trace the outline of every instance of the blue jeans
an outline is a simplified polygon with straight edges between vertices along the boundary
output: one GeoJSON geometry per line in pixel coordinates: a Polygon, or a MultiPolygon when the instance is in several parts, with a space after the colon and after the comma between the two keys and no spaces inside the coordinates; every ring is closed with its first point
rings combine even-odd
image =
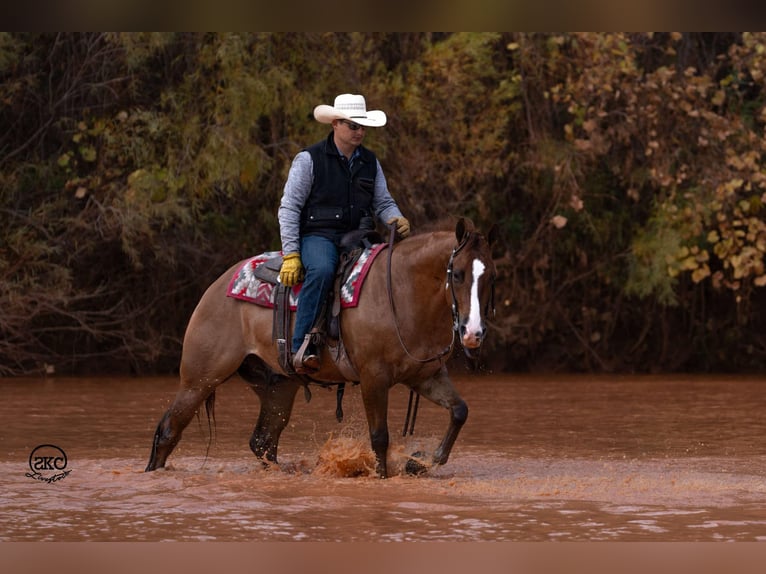
{"type": "Polygon", "coordinates": [[[301,240],[301,260],[305,270],[305,278],[298,298],[294,331],[292,341],[292,352],[296,353],[303,342],[305,335],[312,327],[319,314],[333,284],[339,259],[338,249],[333,240],[318,236],[304,236],[301,240]]]}

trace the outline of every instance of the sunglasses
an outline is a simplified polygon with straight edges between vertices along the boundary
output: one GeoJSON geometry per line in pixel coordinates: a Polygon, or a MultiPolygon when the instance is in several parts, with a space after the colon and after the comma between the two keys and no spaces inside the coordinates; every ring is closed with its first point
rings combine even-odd
{"type": "Polygon", "coordinates": [[[345,124],[351,131],[357,131],[360,129],[365,129],[365,126],[363,126],[359,124],[345,120],[341,120],[341,123],[345,124]]]}

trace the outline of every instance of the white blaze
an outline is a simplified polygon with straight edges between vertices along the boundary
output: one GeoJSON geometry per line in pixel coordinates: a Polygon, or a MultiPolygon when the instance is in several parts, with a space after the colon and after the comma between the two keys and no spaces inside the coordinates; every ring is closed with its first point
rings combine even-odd
{"type": "Polygon", "coordinates": [[[472,337],[482,329],[479,297],[478,293],[479,285],[479,279],[485,270],[485,266],[479,259],[474,259],[472,267],[473,275],[471,289],[470,306],[468,320],[466,324],[466,333],[468,337],[472,337]]]}

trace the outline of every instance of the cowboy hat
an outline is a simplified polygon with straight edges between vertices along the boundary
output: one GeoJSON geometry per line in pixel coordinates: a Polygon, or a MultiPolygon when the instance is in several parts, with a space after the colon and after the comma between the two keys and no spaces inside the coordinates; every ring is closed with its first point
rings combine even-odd
{"type": "Polygon", "coordinates": [[[386,115],[383,111],[377,110],[366,110],[365,98],[361,95],[347,94],[341,94],[336,97],[332,106],[322,104],[315,107],[314,112],[315,119],[322,123],[330,123],[337,119],[345,119],[367,127],[381,127],[385,125],[387,120],[386,115]]]}

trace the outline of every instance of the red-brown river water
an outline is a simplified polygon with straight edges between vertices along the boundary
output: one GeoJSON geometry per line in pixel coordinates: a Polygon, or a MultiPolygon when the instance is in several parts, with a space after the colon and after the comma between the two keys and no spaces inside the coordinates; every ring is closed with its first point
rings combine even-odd
{"type": "Polygon", "coordinates": [[[413,437],[400,435],[407,404],[407,390],[397,386],[392,392],[389,416],[391,430],[390,479],[374,478],[359,388],[346,388],[344,423],[334,421],[335,392],[316,387],[308,404],[299,391],[292,419],[280,442],[280,469],[262,469],[247,446],[258,412],[258,399],[243,382],[235,379],[218,388],[215,434],[208,450],[209,428],[204,415],[190,424],[165,470],[144,474],[155,426],[176,392],[177,378],[44,378],[0,379],[0,508],[0,541],[716,541],[766,541],[766,379],[714,377],[518,376],[489,374],[454,376],[456,385],[470,407],[469,417],[447,464],[417,478],[402,472],[406,455],[418,450],[433,451],[447,426],[447,412],[422,400],[413,437]],[[67,460],[32,477],[30,454],[43,445],[36,455],[65,452],[67,460]],[[59,476],[49,483],[38,478],[59,476]]]}

